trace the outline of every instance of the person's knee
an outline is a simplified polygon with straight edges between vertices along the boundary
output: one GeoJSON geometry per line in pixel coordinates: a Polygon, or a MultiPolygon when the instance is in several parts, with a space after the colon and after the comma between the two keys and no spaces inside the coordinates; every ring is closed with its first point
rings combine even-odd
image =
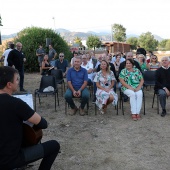
{"type": "Polygon", "coordinates": [[[64,98],[67,99],[72,98],[72,94],[68,91],[66,91],[65,95],[64,93],[64,98]]]}
{"type": "Polygon", "coordinates": [[[55,140],[52,140],[42,143],[42,145],[44,149],[44,155],[48,155],[52,153],[58,153],[60,149],[60,144],[55,140]]]}

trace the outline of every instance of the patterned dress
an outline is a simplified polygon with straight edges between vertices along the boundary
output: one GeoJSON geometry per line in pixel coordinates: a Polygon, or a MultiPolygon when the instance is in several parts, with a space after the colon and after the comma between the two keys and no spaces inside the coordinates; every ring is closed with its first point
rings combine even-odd
{"type": "MultiPolygon", "coordinates": [[[[103,104],[106,104],[108,99],[111,93],[112,96],[113,94],[114,99],[112,103],[114,106],[117,105],[118,97],[116,93],[114,91],[112,87],[112,90],[111,88],[109,92],[105,92],[104,90],[97,88],[96,95],[96,104],[99,108],[100,109],[102,108],[103,104]]],[[[109,72],[111,73],[105,76],[103,76],[102,71],[99,71],[96,75],[94,79],[94,82],[99,82],[101,86],[107,89],[111,85],[112,81],[112,80],[116,81],[115,77],[112,71],[109,72]]]]}

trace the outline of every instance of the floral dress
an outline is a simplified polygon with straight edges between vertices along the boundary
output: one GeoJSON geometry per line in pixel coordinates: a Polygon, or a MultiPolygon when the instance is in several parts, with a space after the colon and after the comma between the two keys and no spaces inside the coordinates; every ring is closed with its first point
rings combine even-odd
{"type": "MultiPolygon", "coordinates": [[[[118,97],[116,93],[114,91],[112,87],[112,90],[111,88],[109,92],[105,92],[104,90],[97,88],[96,95],[96,104],[99,108],[100,109],[102,108],[103,104],[106,104],[108,99],[111,93],[112,96],[113,94],[114,99],[112,103],[114,106],[117,105],[118,97]]],[[[109,72],[111,73],[105,76],[103,76],[102,71],[99,71],[96,75],[94,79],[94,82],[99,82],[101,86],[107,89],[111,84],[113,79],[114,80],[116,81],[115,77],[112,71],[109,72]]]]}

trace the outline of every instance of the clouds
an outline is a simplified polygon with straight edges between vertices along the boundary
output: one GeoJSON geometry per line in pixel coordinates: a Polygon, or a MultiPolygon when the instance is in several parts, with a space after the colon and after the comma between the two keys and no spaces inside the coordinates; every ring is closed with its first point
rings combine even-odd
{"type": "Polygon", "coordinates": [[[166,0],[118,0],[109,0],[105,1],[101,0],[96,1],[88,0],[85,1],[81,0],[71,0],[73,1],[66,0],[58,1],[54,0],[50,0],[46,2],[38,0],[23,0],[25,1],[18,0],[16,1],[10,0],[6,1],[3,1],[0,7],[2,18],[3,27],[1,27],[2,33],[3,35],[5,32],[12,33],[17,32],[22,29],[26,27],[32,26],[36,26],[46,28],[54,28],[54,21],[53,16],[55,19],[55,24],[56,28],[61,28],[70,29],[73,31],[85,31],[90,30],[92,31],[111,30],[111,24],[117,23],[122,25],[128,30],[126,31],[136,34],[140,34],[149,31],[153,33],[161,36],[164,38],[170,38],[170,24],[168,23],[170,19],[170,12],[168,8],[170,5],[170,1],[166,0]]]}

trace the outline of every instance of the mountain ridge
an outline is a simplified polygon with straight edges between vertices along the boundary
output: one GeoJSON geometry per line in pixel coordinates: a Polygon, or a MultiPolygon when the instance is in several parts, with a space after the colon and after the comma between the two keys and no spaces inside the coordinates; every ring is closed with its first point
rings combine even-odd
{"type": "MultiPolygon", "coordinates": [[[[91,35],[95,35],[99,37],[102,41],[111,41],[111,33],[107,31],[98,32],[92,31],[83,32],[77,31],[71,31],[63,28],[59,28],[55,30],[55,32],[60,34],[67,42],[69,42],[73,41],[75,37],[78,37],[82,39],[83,40],[87,40],[87,37],[91,35]]],[[[18,33],[15,33],[7,35],[2,35],[2,40],[3,40],[15,37],[17,34],[18,33]]],[[[131,37],[137,37],[137,38],[141,35],[131,34],[127,34],[126,36],[127,39],[131,37]]],[[[156,40],[161,41],[163,40],[163,38],[159,36],[154,34],[155,35],[153,35],[156,40]]]]}

